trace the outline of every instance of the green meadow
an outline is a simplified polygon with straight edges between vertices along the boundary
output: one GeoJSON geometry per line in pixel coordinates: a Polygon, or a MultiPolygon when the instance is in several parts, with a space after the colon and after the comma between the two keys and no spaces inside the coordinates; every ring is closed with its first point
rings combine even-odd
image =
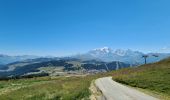
{"type": "Polygon", "coordinates": [[[92,81],[96,79],[101,77],[112,76],[114,80],[123,84],[138,88],[143,89],[150,92],[155,94],[156,95],[160,95],[160,98],[162,98],[166,100],[170,100],[170,59],[168,59],[157,63],[144,65],[134,68],[127,68],[115,71],[100,74],[85,76],[77,76],[63,77],[65,76],[59,77],[49,77],[51,76],[45,77],[41,77],[26,79],[18,79],[14,80],[0,81],[0,100],[89,100],[89,96],[91,95],[89,88],[92,81]]]}

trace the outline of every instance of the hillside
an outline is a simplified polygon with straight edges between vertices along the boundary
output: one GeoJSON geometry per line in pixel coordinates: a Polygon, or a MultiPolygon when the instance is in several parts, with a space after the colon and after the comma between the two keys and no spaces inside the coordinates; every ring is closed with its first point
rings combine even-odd
{"type": "Polygon", "coordinates": [[[150,91],[153,91],[159,94],[167,95],[169,98],[170,94],[170,58],[168,59],[166,59],[157,63],[149,64],[140,66],[136,68],[128,68],[113,72],[113,79],[118,82],[135,87],[146,89],[150,91]]]}
{"type": "Polygon", "coordinates": [[[5,65],[0,68],[0,78],[7,77],[23,76],[32,75],[38,74],[38,76],[41,75],[59,76],[69,74],[92,74],[109,71],[115,70],[128,67],[131,65],[125,63],[116,61],[110,62],[106,62],[98,61],[94,60],[82,61],[78,59],[73,59],[69,58],[65,59],[40,59],[40,58],[38,59],[30,60],[26,61],[22,61],[9,64],[5,65]]]}
{"type": "Polygon", "coordinates": [[[0,81],[0,100],[82,100],[83,97],[84,99],[85,100],[89,100],[87,99],[90,94],[89,89],[88,89],[91,83],[91,81],[95,78],[92,76],[90,77],[54,77],[56,78],[48,77],[37,78],[27,79],[14,80],[6,81],[0,81]]]}
{"type": "MultiPolygon", "coordinates": [[[[59,99],[66,100],[80,100],[83,98],[88,100],[89,94],[90,96],[90,91],[88,90],[92,81],[101,77],[105,77],[108,76],[113,75],[113,79],[121,83],[135,87],[144,88],[142,89],[150,90],[155,93],[162,94],[168,99],[165,100],[169,100],[170,90],[170,59],[167,59],[157,63],[140,66],[137,68],[127,68],[115,71],[93,75],[83,76],[56,76],[40,77],[28,79],[21,79],[4,81],[0,81],[0,99],[3,100],[9,100],[7,99],[14,100],[18,99],[31,100],[61,100],[59,99]]],[[[99,64],[100,62],[101,64],[104,62],[88,61],[83,62],[86,63],[91,64],[94,62],[99,64]]]]}

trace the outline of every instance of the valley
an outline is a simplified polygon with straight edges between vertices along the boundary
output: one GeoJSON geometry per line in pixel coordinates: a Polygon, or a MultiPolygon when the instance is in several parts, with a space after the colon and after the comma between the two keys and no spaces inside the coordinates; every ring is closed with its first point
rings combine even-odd
{"type": "MultiPolygon", "coordinates": [[[[12,78],[16,77],[17,78],[21,77],[50,76],[55,76],[76,75],[87,75],[101,73],[110,71],[114,70],[118,70],[123,68],[139,66],[145,63],[144,58],[141,57],[146,54],[143,53],[138,51],[129,50],[131,49],[125,50],[118,49],[114,50],[113,49],[106,47],[103,48],[100,48],[92,50],[86,53],[78,55],[74,55],[70,57],[43,57],[35,58],[39,56],[13,56],[1,55],[0,57],[0,61],[6,62],[2,64],[4,65],[0,65],[0,78],[12,78]]],[[[157,62],[170,56],[170,54],[168,53],[148,53],[147,62],[148,63],[152,63],[157,62]]]]}
{"type": "Polygon", "coordinates": [[[130,67],[130,64],[128,64],[121,62],[116,61],[110,62],[106,62],[94,60],[83,61],[83,60],[71,58],[64,58],[58,59],[54,58],[46,59],[48,58],[41,60],[43,59],[37,58],[39,59],[32,59],[31,61],[29,60],[12,63],[4,66],[0,68],[0,72],[1,78],[5,77],[9,78],[16,77],[30,77],[31,75],[34,76],[37,74],[39,75],[37,76],[45,76],[43,75],[52,76],[56,76],[75,75],[82,75],[95,74],[99,73],[104,72],[121,69],[121,68],[125,68],[130,67]]]}

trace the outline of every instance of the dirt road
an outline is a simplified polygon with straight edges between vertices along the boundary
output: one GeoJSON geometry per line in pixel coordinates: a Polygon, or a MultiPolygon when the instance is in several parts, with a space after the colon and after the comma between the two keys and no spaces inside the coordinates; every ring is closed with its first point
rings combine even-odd
{"type": "Polygon", "coordinates": [[[101,91],[102,91],[102,93],[105,98],[105,100],[160,100],[158,99],[143,93],[139,91],[129,87],[123,85],[114,81],[113,81],[111,77],[104,77],[106,78],[101,78],[96,80],[95,83],[96,87],[101,91]]]}

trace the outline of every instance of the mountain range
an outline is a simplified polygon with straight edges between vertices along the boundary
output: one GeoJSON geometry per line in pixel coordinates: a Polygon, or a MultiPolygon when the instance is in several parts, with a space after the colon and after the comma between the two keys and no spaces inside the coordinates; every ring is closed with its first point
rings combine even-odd
{"type": "Polygon", "coordinates": [[[112,49],[108,47],[103,47],[105,48],[100,48],[92,50],[91,50],[88,52],[84,54],[81,54],[74,56],[75,58],[84,59],[88,60],[93,59],[104,61],[106,62],[117,61],[128,63],[134,65],[144,64],[144,58],[141,57],[144,55],[148,55],[147,62],[150,63],[157,62],[170,56],[170,53],[148,53],[146,54],[142,52],[130,50],[131,49],[125,50],[120,49],[114,50],[112,50],[112,49]]]}
{"type": "Polygon", "coordinates": [[[34,74],[40,74],[44,75],[44,71],[46,76],[47,74],[54,75],[61,75],[61,73],[69,74],[70,72],[77,73],[81,73],[85,71],[87,72],[85,73],[92,73],[115,70],[132,66],[137,66],[143,64],[144,64],[145,59],[141,56],[147,55],[148,56],[147,61],[147,63],[150,63],[157,62],[170,56],[170,53],[150,53],[146,54],[138,51],[134,51],[129,49],[127,50],[118,49],[116,50],[112,50],[111,48],[105,47],[104,48],[94,49],[86,53],[72,56],[70,57],[61,57],[63,58],[55,57],[43,57],[24,55],[26,56],[16,56],[0,55],[0,75],[3,76],[18,76],[34,74]]]}
{"type": "Polygon", "coordinates": [[[19,61],[28,60],[26,59],[31,59],[40,58],[38,56],[30,55],[14,56],[12,56],[1,54],[0,55],[0,65],[3,65],[15,62],[19,61]]]}
{"type": "MultiPolygon", "coordinates": [[[[147,59],[147,63],[150,63],[157,62],[170,56],[170,53],[148,53],[146,54],[142,52],[138,51],[134,51],[129,49],[127,50],[118,49],[114,50],[108,47],[104,47],[102,48],[94,49],[87,52],[88,53],[81,54],[70,56],[72,58],[80,59],[85,61],[86,60],[95,60],[107,62],[117,61],[127,63],[133,65],[137,65],[144,64],[144,58],[141,57],[144,55],[148,55],[149,57],[147,59]]],[[[44,58],[54,58],[52,57],[43,57],[30,55],[16,56],[11,56],[0,54],[0,66],[15,62],[22,61],[29,59],[44,58]]],[[[66,58],[65,56],[64,58],[66,58]]]]}

